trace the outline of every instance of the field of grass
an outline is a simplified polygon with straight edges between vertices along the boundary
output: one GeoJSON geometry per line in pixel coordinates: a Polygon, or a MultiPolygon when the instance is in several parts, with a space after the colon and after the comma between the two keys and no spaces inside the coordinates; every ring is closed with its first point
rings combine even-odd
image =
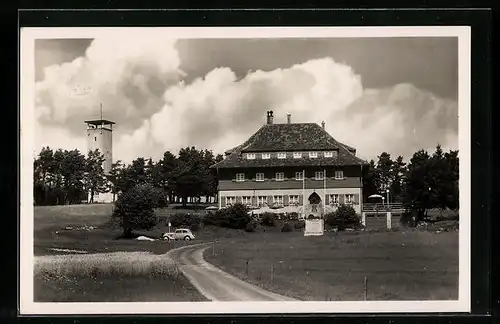
{"type": "Polygon", "coordinates": [[[55,302],[97,302],[142,301],[192,301],[205,300],[203,296],[183,277],[174,261],[167,257],[143,252],[117,252],[113,253],[107,253],[79,255],[48,255],[36,257],[34,267],[34,293],[35,301],[42,302],[46,301],[55,302]]]}
{"type": "MultiPolygon", "coordinates": [[[[65,253],[64,250],[79,251],[89,253],[102,253],[122,251],[149,251],[156,254],[163,254],[172,248],[190,243],[182,242],[157,242],[117,239],[122,234],[122,230],[110,222],[113,204],[97,204],[84,205],[56,206],[37,206],[34,210],[34,255],[58,254],[65,253]]],[[[157,211],[160,221],[156,227],[148,231],[136,231],[137,234],[155,238],[160,238],[164,232],[168,231],[167,217],[174,213],[197,213],[190,210],[176,209],[172,207],[157,211]]],[[[194,232],[197,241],[227,235],[222,231],[206,231],[194,232]]]]}
{"type": "MultiPolygon", "coordinates": [[[[86,302],[167,301],[196,301],[205,299],[184,277],[170,259],[163,255],[170,249],[195,242],[187,242],[145,241],[118,239],[122,230],[110,223],[113,205],[109,204],[94,204],[90,205],[53,206],[35,207],[34,214],[34,291],[35,301],[44,302],[86,302]]],[[[172,213],[186,211],[172,208],[157,211],[160,218],[160,224],[154,229],[137,233],[153,237],[160,237],[162,233],[168,230],[166,219],[172,213]]]]}
{"type": "Polygon", "coordinates": [[[449,300],[458,298],[458,232],[454,231],[438,233],[426,231],[410,230],[409,231],[375,232],[329,232],[321,237],[304,237],[301,232],[283,233],[255,233],[239,240],[217,243],[214,249],[205,250],[205,260],[240,278],[275,292],[303,300],[364,300],[365,277],[367,284],[367,300],[449,300]]]}

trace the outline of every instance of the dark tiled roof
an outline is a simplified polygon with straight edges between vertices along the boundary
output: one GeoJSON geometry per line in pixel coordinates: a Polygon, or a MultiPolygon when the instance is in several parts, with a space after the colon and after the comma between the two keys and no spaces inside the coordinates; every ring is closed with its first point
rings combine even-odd
{"type": "Polygon", "coordinates": [[[314,123],[292,123],[290,124],[267,124],[263,126],[244,143],[230,150],[226,151],[226,158],[222,161],[212,166],[212,168],[266,167],[299,166],[324,166],[347,165],[358,165],[366,162],[354,155],[355,149],[337,141],[320,126],[314,123]],[[288,159],[280,159],[274,158],[263,160],[259,158],[249,160],[242,156],[242,152],[264,152],[287,151],[314,151],[317,150],[338,150],[337,157],[328,158],[322,157],[312,158],[304,157],[300,159],[286,158],[288,159]]]}

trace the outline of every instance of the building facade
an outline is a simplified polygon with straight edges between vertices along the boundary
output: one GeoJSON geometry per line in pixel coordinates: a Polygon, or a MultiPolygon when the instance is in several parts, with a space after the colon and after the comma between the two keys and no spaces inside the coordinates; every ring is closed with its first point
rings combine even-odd
{"type": "MultiPolygon", "coordinates": [[[[112,167],[113,159],[112,153],[113,151],[113,126],[115,123],[111,121],[102,119],[96,120],[88,120],[84,122],[87,124],[86,134],[87,132],[87,151],[93,151],[97,149],[104,156],[103,169],[105,175],[109,175],[112,167]]],[[[108,203],[113,201],[113,194],[109,192],[104,193],[94,194],[93,198],[94,202],[108,203]]],[[[90,192],[87,200],[90,201],[90,192]]]]}
{"type": "Polygon", "coordinates": [[[244,143],[226,152],[224,160],[211,167],[217,170],[219,183],[218,187],[219,209],[235,203],[242,203],[252,207],[286,208],[289,212],[297,212],[303,216],[320,216],[324,213],[333,211],[342,204],[352,205],[358,214],[362,211],[362,166],[367,163],[356,156],[356,150],[337,141],[325,131],[324,127],[314,123],[291,123],[291,115],[287,115],[287,122],[282,124],[273,123],[273,112],[268,110],[266,123],[244,143]]]}

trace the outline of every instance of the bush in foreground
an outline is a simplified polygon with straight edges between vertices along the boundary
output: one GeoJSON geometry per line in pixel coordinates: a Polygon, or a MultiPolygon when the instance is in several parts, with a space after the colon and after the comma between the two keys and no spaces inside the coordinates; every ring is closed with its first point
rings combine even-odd
{"type": "Polygon", "coordinates": [[[300,220],[294,224],[294,228],[297,229],[304,229],[305,227],[305,222],[304,220],[300,220]]]}
{"type": "Polygon", "coordinates": [[[208,213],[203,219],[203,225],[213,225],[219,227],[229,228],[234,229],[245,229],[246,225],[251,222],[251,217],[248,213],[248,208],[244,205],[240,203],[235,204],[226,208],[218,210],[214,213],[208,213]]]}
{"type": "Polygon", "coordinates": [[[175,227],[185,227],[195,231],[199,230],[201,226],[201,216],[197,214],[183,213],[176,213],[172,215],[171,215],[168,220],[174,228],[175,227]]]}
{"type": "Polygon", "coordinates": [[[261,215],[261,225],[265,226],[272,227],[276,226],[276,215],[273,213],[266,212],[261,215]]]}
{"type": "Polygon", "coordinates": [[[115,204],[115,208],[113,212],[113,218],[118,219],[119,224],[123,230],[123,237],[128,238],[132,237],[132,231],[137,229],[148,230],[157,225],[158,221],[158,217],[153,210],[158,207],[158,190],[149,184],[140,184],[126,191],[119,196],[115,204]]]}
{"type": "Polygon", "coordinates": [[[284,223],[281,229],[281,232],[291,232],[293,231],[292,226],[288,223],[284,223]]]}
{"type": "Polygon", "coordinates": [[[257,222],[256,222],[252,220],[252,221],[249,222],[245,227],[245,231],[248,232],[255,232],[255,231],[257,227],[257,222]]]}
{"type": "Polygon", "coordinates": [[[356,227],[360,226],[360,217],[356,213],[353,207],[349,205],[341,205],[335,212],[326,214],[325,217],[326,224],[332,227],[337,227],[341,231],[348,227],[356,227]]]}

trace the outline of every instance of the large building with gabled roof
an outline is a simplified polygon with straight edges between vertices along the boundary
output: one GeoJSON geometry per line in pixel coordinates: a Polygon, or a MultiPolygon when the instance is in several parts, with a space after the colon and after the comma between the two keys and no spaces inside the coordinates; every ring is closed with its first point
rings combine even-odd
{"type": "Polygon", "coordinates": [[[244,143],[225,152],[225,159],[211,167],[217,170],[219,184],[218,189],[220,209],[240,201],[250,207],[283,208],[290,212],[295,211],[306,217],[310,215],[319,216],[324,213],[335,210],[340,204],[351,204],[359,214],[362,209],[362,166],[368,163],[356,156],[356,149],[337,141],[326,131],[323,122],[321,126],[315,123],[291,123],[291,114],[288,114],[286,123],[274,123],[273,111],[268,111],[266,123],[244,143]]]}

